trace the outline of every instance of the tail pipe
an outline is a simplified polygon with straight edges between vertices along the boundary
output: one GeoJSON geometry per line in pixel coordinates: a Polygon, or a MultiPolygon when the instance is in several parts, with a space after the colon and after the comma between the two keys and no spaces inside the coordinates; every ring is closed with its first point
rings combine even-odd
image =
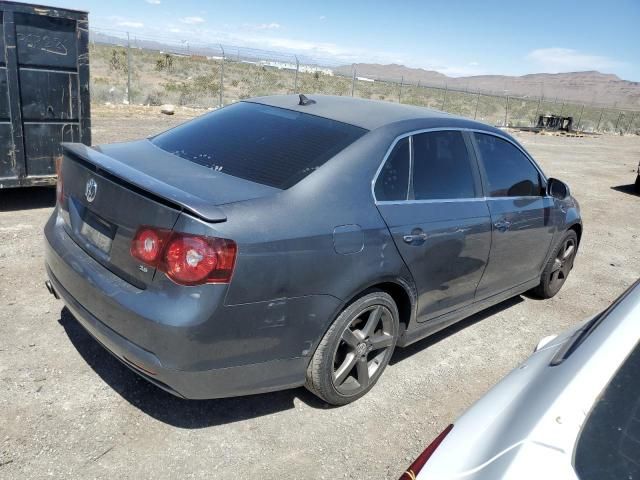
{"type": "Polygon", "coordinates": [[[46,282],[45,280],[45,285],[50,294],[52,294],[56,299],[60,299],[59,295],[57,293],[54,288],[52,284],[48,279],[46,282]]]}

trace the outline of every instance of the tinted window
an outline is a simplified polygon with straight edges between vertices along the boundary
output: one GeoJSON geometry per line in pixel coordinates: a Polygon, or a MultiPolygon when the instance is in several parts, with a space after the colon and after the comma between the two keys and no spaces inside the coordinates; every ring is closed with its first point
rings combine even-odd
{"type": "Polygon", "coordinates": [[[288,188],[308,175],[365,133],[364,129],[328,119],[303,113],[247,102],[239,102],[186,123],[155,137],[152,142],[164,150],[206,167],[248,180],[283,189],[288,188]]]}
{"type": "Polygon", "coordinates": [[[475,135],[487,176],[488,190],[488,196],[495,197],[536,196],[541,194],[540,180],[538,172],[526,156],[511,143],[496,136],[476,133],[475,135]]]}
{"type": "Polygon", "coordinates": [[[602,393],[586,421],[578,441],[575,458],[576,472],[581,480],[610,480],[640,478],[640,383],[637,378],[640,367],[640,346],[636,347],[602,393]]]}
{"type": "Polygon", "coordinates": [[[415,200],[470,198],[475,196],[475,185],[471,161],[462,134],[458,131],[441,131],[413,135],[414,162],[413,187],[414,196],[415,200]]]}
{"type": "Polygon", "coordinates": [[[406,200],[408,192],[409,164],[410,153],[409,146],[409,139],[407,137],[398,141],[381,170],[375,185],[375,196],[377,201],[385,201],[406,200]]]}

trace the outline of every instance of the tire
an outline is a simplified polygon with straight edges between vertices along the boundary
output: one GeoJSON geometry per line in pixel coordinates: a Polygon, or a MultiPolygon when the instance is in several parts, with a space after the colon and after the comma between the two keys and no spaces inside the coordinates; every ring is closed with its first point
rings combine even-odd
{"type": "Polygon", "coordinates": [[[548,261],[541,276],[540,284],[531,291],[537,297],[545,299],[551,298],[557,294],[564,284],[573,266],[578,247],[578,239],[575,230],[567,230],[548,261]]]}
{"type": "Polygon", "coordinates": [[[635,184],[635,193],[639,195],[640,195],[640,174],[639,174],[636,179],[635,184]]]}
{"type": "Polygon", "coordinates": [[[346,307],[335,320],[320,342],[307,368],[305,387],[326,402],[333,405],[343,405],[353,402],[367,393],[375,384],[388,364],[396,345],[399,333],[399,316],[397,307],[391,296],[384,292],[374,291],[358,298],[346,307]]]}

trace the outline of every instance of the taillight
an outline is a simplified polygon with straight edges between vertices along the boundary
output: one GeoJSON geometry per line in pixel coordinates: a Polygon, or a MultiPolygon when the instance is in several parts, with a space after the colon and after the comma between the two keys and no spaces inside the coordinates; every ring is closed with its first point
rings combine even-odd
{"type": "Polygon", "coordinates": [[[233,270],[238,246],[232,240],[188,234],[149,227],[141,227],[134,236],[130,250],[133,257],[165,273],[170,279],[179,284],[186,285],[195,285],[207,283],[229,283],[233,270]]]}
{"type": "Polygon", "coordinates": [[[432,455],[453,427],[453,425],[450,425],[443,430],[421,454],[417,458],[411,465],[402,475],[399,480],[416,480],[417,476],[432,455]]]}
{"type": "Polygon", "coordinates": [[[63,190],[62,164],[62,157],[58,157],[55,161],[55,166],[57,178],[56,189],[56,199],[59,205],[63,204],[64,191],[63,190]]]}
{"type": "Polygon", "coordinates": [[[162,249],[165,241],[171,233],[170,231],[144,227],[138,230],[135,235],[132,242],[130,251],[133,256],[138,259],[149,265],[157,266],[157,262],[161,259],[162,249]]]}

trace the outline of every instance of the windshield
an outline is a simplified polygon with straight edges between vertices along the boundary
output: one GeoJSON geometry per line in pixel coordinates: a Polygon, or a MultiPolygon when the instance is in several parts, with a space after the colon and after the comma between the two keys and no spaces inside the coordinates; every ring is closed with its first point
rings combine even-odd
{"type": "Polygon", "coordinates": [[[588,418],[578,441],[575,459],[575,467],[580,480],[606,480],[640,478],[640,383],[637,378],[640,367],[640,343],[623,364],[601,395],[588,418]]]}
{"type": "Polygon", "coordinates": [[[214,170],[255,182],[282,189],[287,189],[308,175],[367,132],[362,128],[325,118],[284,109],[247,102],[240,102],[195,119],[151,139],[154,144],[171,153],[214,170]]]}

